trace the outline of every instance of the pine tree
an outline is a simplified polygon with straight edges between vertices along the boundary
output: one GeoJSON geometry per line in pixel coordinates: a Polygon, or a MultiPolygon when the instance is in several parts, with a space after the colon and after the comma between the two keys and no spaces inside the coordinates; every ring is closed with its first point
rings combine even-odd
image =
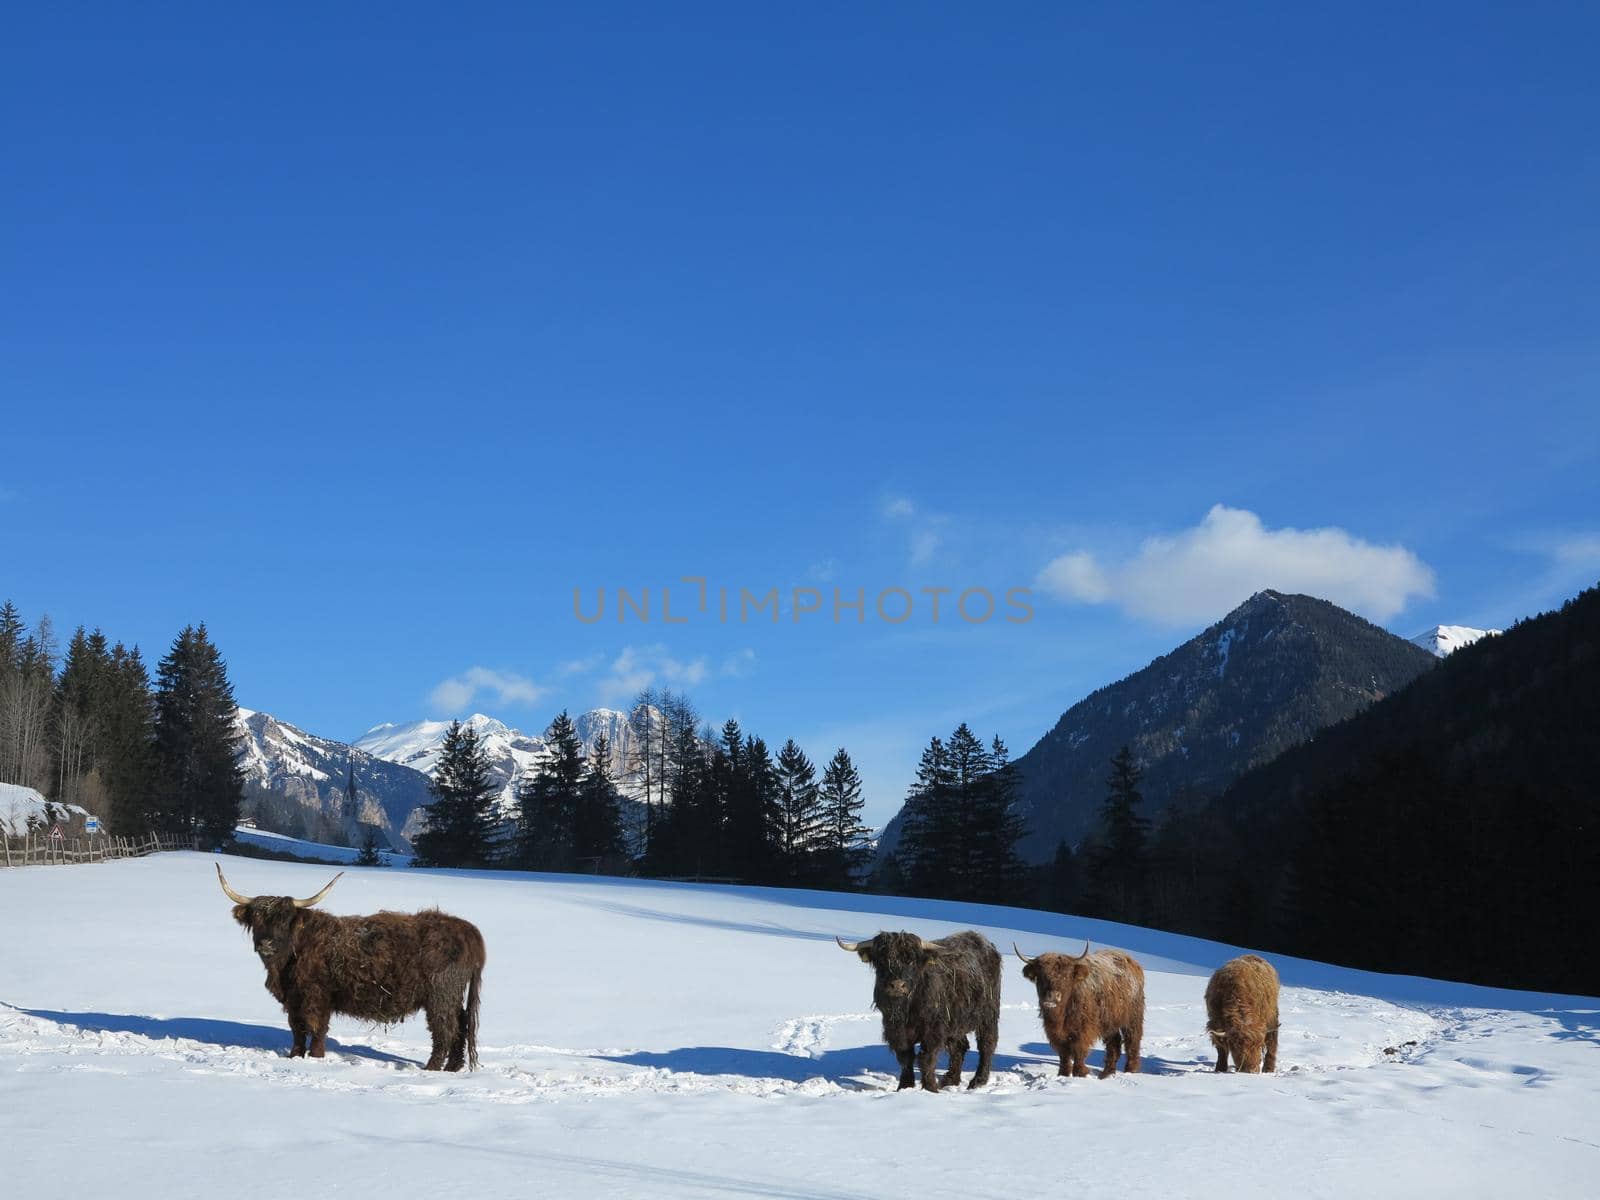
{"type": "Polygon", "coordinates": [[[1067,913],[1075,911],[1080,898],[1080,882],[1078,876],[1078,866],[1072,847],[1063,839],[1058,844],[1051,862],[1044,871],[1039,906],[1049,911],[1067,913]]]}
{"type": "Polygon", "coordinates": [[[355,865],[369,867],[381,867],[385,865],[380,853],[376,829],[372,825],[367,825],[360,846],[360,851],[355,861],[355,865]]]}
{"type": "Polygon", "coordinates": [[[169,831],[197,835],[215,846],[231,839],[242,797],[242,773],[237,765],[238,737],[235,722],[237,707],[223,661],[203,624],[183,629],[158,667],[154,753],[159,792],[157,799],[159,824],[169,831]]]}
{"type": "Polygon", "coordinates": [[[128,650],[120,642],[111,649],[106,702],[100,732],[100,756],[104,766],[108,810],[105,815],[110,833],[129,837],[149,830],[158,824],[154,803],[154,761],[155,703],[144,661],[138,647],[128,650]]]}
{"type": "Polygon", "coordinates": [[[859,877],[870,855],[868,843],[871,831],[859,822],[863,806],[861,777],[848,752],[840,747],[824,770],[819,790],[821,813],[821,834],[819,882],[822,886],[842,890],[859,887],[859,877]]]}
{"type": "Polygon", "coordinates": [[[576,856],[581,866],[589,860],[596,860],[597,868],[619,859],[625,852],[617,786],[610,775],[610,742],[604,734],[600,734],[595,740],[585,776],[580,786],[574,836],[576,856]]]}
{"type": "Polygon", "coordinates": [[[953,879],[959,832],[954,805],[954,789],[948,752],[941,738],[933,737],[921,756],[916,776],[907,795],[897,859],[907,890],[918,895],[943,895],[953,879]]]}
{"type": "Polygon", "coordinates": [[[25,625],[18,610],[13,602],[8,599],[0,606],[0,677],[19,670],[21,645],[25,632],[25,625]]]}
{"type": "Polygon", "coordinates": [[[816,855],[820,847],[823,815],[814,766],[793,739],[788,739],[778,753],[774,774],[775,799],[778,820],[777,847],[781,875],[791,883],[810,880],[817,870],[816,855]]]}
{"type": "Polygon", "coordinates": [[[1139,894],[1144,871],[1148,822],[1137,810],[1143,799],[1138,787],[1142,773],[1137,766],[1130,747],[1125,744],[1111,760],[1107,796],[1102,806],[1099,837],[1091,859],[1091,888],[1099,916],[1114,920],[1135,921],[1140,917],[1139,894]]]}
{"type": "Polygon", "coordinates": [[[53,697],[54,796],[62,803],[81,805],[98,814],[103,806],[103,781],[98,769],[100,757],[97,749],[103,733],[111,682],[111,665],[105,636],[97,629],[90,635],[79,625],[70,641],[53,697]]]}
{"type": "Polygon", "coordinates": [[[1016,805],[1021,783],[1004,742],[995,735],[981,760],[982,773],[973,779],[965,807],[968,872],[964,898],[991,903],[1022,903],[1026,870],[1015,848],[1026,830],[1016,805]]]}
{"type": "Polygon", "coordinates": [[[576,826],[586,765],[580,740],[565,709],[549,725],[546,736],[550,751],[518,789],[518,826],[514,862],[527,869],[549,871],[571,871],[576,850],[576,826]]]}
{"type": "Polygon", "coordinates": [[[424,808],[426,828],[413,839],[417,866],[456,867],[481,867],[491,864],[497,853],[496,789],[488,758],[474,730],[454,720],[446,733],[430,791],[436,799],[424,808]]]}

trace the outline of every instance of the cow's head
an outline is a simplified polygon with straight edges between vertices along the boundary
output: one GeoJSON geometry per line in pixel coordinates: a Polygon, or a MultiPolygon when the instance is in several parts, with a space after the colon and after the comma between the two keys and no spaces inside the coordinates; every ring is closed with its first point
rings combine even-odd
{"type": "Polygon", "coordinates": [[[1090,974],[1091,966],[1088,959],[1089,945],[1086,941],[1084,952],[1077,956],[1054,953],[1046,953],[1031,958],[1025,955],[1014,945],[1014,951],[1024,964],[1022,975],[1036,986],[1041,1012],[1062,1007],[1090,974]]]}
{"type": "Polygon", "coordinates": [[[314,896],[304,899],[287,896],[244,896],[231,888],[217,863],[217,872],[222,889],[233,902],[232,917],[251,933],[254,949],[264,964],[270,967],[281,964],[291,952],[294,933],[303,916],[301,911],[320,902],[341,876],[341,872],[314,896]]]}
{"type": "Polygon", "coordinates": [[[881,932],[873,938],[855,943],[848,943],[836,938],[841,948],[856,953],[862,961],[872,966],[875,972],[874,1005],[882,1011],[903,1006],[909,1002],[921,974],[945,952],[943,948],[911,932],[881,932]]]}

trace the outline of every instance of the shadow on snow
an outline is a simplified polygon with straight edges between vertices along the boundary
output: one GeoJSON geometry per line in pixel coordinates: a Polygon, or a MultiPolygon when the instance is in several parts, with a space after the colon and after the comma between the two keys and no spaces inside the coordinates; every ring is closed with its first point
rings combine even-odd
{"type": "MultiPolygon", "coordinates": [[[[825,1051],[813,1057],[789,1054],[778,1051],[716,1046],[685,1047],[664,1051],[642,1051],[619,1055],[597,1055],[606,1061],[708,1076],[739,1076],[755,1080],[781,1080],[798,1084],[819,1078],[842,1087],[858,1090],[880,1090],[881,1085],[856,1078],[868,1074],[898,1076],[898,1065],[892,1053],[881,1043],[825,1051]]],[[[1029,1060],[1006,1054],[995,1054],[992,1066],[994,1073],[1009,1070],[1029,1060]]],[[[965,1055],[962,1087],[970,1081],[977,1057],[974,1050],[965,1055]]],[[[940,1053],[940,1074],[945,1068],[945,1056],[940,1053]]]]}
{"type": "MultiPolygon", "coordinates": [[[[286,1028],[206,1018],[157,1018],[140,1015],[58,1011],[16,1008],[19,1013],[92,1032],[128,1033],[153,1039],[183,1039],[224,1048],[237,1048],[288,1053],[290,1036],[286,1028]]],[[[366,1046],[345,1044],[330,1036],[326,1041],[329,1053],[387,1063],[420,1066],[420,1062],[366,1046]]]]}

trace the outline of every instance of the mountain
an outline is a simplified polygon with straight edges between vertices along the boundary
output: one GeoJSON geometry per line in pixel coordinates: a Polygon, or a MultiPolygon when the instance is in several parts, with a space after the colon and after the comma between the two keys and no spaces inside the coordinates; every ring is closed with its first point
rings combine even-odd
{"type": "Polygon", "coordinates": [[[235,721],[240,735],[239,764],[245,776],[246,814],[255,816],[265,829],[319,840],[348,841],[355,835],[344,820],[346,782],[352,767],[357,791],[356,822],[378,826],[393,849],[407,849],[416,810],[431,801],[427,775],[338,741],[315,736],[266,713],[239,708],[235,721]]]}
{"type": "Polygon", "coordinates": [[[1452,653],[1485,637],[1500,634],[1501,630],[1483,630],[1470,627],[1453,625],[1438,625],[1411,638],[1411,642],[1439,658],[1444,658],[1452,653]]]}
{"type": "Polygon", "coordinates": [[[1600,795],[1595,788],[1596,730],[1600,728],[1600,587],[1548,612],[1457,651],[1394,695],[1243,776],[1193,821],[1194,860],[1177,863],[1163,886],[1187,889],[1176,926],[1188,932],[1383,970],[1600,993],[1600,972],[1593,955],[1574,955],[1559,946],[1562,933],[1600,909],[1600,795]]]}
{"type": "MultiPolygon", "coordinates": [[[[529,769],[537,766],[550,753],[544,736],[527,734],[485,714],[474,714],[461,723],[475,731],[491,762],[492,774],[500,789],[500,805],[507,811],[514,800],[516,781],[529,769]]],[[[355,741],[356,747],[378,758],[410,768],[432,778],[450,721],[423,720],[374,726],[355,741]]],[[[612,775],[622,778],[634,747],[633,731],[624,713],[599,707],[572,718],[586,754],[592,753],[596,741],[602,733],[609,739],[612,775]]]]}
{"type": "MultiPolygon", "coordinates": [[[[1266,761],[1410,682],[1436,662],[1426,651],[1326,601],[1263,590],[1202,633],[1123,680],[1099,689],[1066,711],[1051,731],[1018,760],[1021,811],[1029,831],[1018,848],[1026,861],[1045,862],[1062,840],[1075,845],[1094,829],[1105,793],[1109,759],[1126,743],[1143,768],[1144,815],[1151,818],[1177,800],[1193,804],[1216,794],[1250,766],[1266,761]]],[[[886,829],[879,845],[890,850],[898,842],[899,816],[886,829]]]]}

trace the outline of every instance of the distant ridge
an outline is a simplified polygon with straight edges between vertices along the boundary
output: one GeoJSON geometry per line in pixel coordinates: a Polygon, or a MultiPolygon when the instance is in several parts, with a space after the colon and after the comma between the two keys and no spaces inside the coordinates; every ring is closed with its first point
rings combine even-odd
{"type": "MultiPolygon", "coordinates": [[[[1208,629],[1126,678],[1099,689],[1067,710],[1050,732],[1018,760],[1022,814],[1030,830],[1019,848],[1028,862],[1046,862],[1061,840],[1076,845],[1094,828],[1105,793],[1108,762],[1123,744],[1130,745],[1143,770],[1144,814],[1153,817],[1174,802],[1198,803],[1220,792],[1249,767],[1265,762],[1400,688],[1434,666],[1436,659],[1424,649],[1322,599],[1268,590],[1257,593],[1208,629]]],[[[881,853],[892,849],[898,841],[898,815],[880,838],[881,853]]]]}

